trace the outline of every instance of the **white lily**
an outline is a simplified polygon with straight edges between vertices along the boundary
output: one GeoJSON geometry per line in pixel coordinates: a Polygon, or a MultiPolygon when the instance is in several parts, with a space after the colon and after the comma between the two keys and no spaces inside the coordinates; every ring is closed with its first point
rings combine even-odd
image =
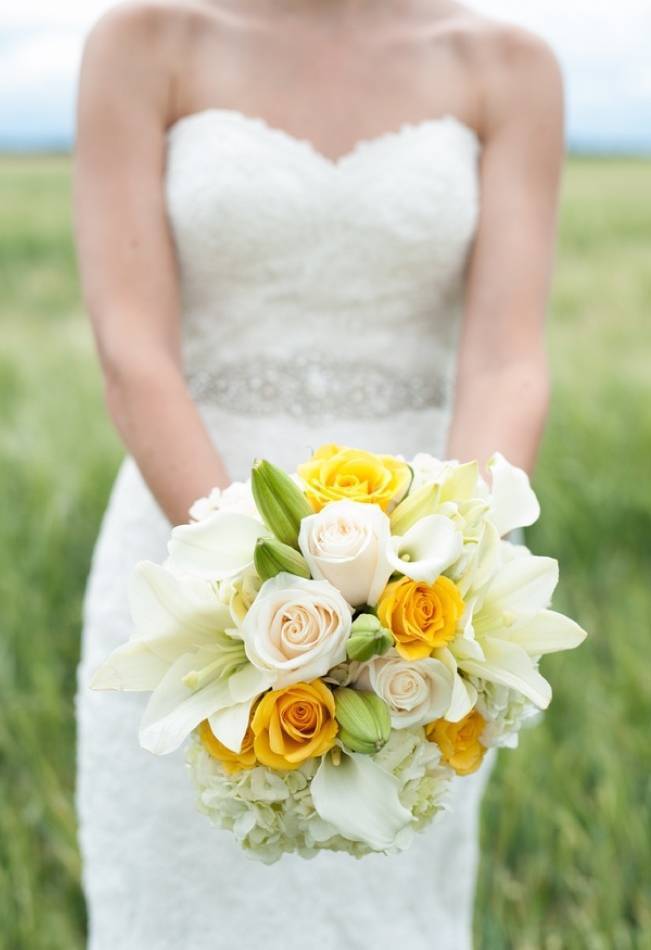
{"type": "Polygon", "coordinates": [[[228,630],[235,635],[242,636],[240,628],[248,611],[259,592],[262,582],[255,569],[251,567],[246,569],[233,578],[227,578],[215,584],[215,590],[220,601],[228,606],[236,629],[228,630]]]}
{"type": "Polygon", "coordinates": [[[449,648],[445,647],[436,650],[433,655],[438,660],[448,669],[452,677],[452,692],[450,704],[443,718],[451,722],[458,722],[471,712],[477,702],[477,690],[468,680],[460,675],[456,658],[449,648]]]}
{"type": "Polygon", "coordinates": [[[95,689],[153,691],[140,726],[140,745],[157,755],[174,751],[200,722],[207,718],[219,740],[235,751],[239,751],[247,727],[250,708],[256,697],[270,685],[270,678],[250,664],[245,654],[243,641],[228,634],[233,620],[229,608],[220,601],[213,586],[204,580],[186,575],[176,575],[153,563],[141,562],[132,576],[129,595],[134,631],[131,639],[112,653],[96,672],[90,685],[95,689]]]}
{"type": "Polygon", "coordinates": [[[491,517],[501,537],[517,528],[530,526],[536,522],[540,515],[540,507],[535,494],[532,489],[526,472],[510,464],[501,453],[496,452],[488,462],[488,468],[491,474],[491,492],[492,508],[491,517]]]}
{"type": "Polygon", "coordinates": [[[551,701],[551,687],[537,670],[537,659],[544,654],[575,648],[585,639],[586,633],[569,618],[548,609],[552,594],[558,582],[558,566],[555,560],[544,557],[535,557],[526,552],[517,554],[511,545],[502,543],[504,562],[477,601],[467,603],[463,634],[449,645],[459,668],[467,674],[517,690],[543,710],[551,701]]]}
{"type": "Polygon", "coordinates": [[[351,840],[363,842],[375,851],[386,851],[405,848],[412,833],[412,813],[400,803],[398,779],[375,763],[370,756],[356,753],[348,754],[337,748],[334,754],[328,754],[324,756],[310,786],[314,806],[318,815],[341,835],[351,840]]]}
{"type": "Polygon", "coordinates": [[[442,464],[434,461],[441,466],[437,471],[436,476],[419,482],[415,477],[407,497],[394,509],[390,517],[392,532],[396,535],[403,535],[417,522],[421,519],[435,514],[453,517],[458,510],[459,504],[470,501],[479,494],[481,486],[477,463],[467,463],[462,465],[456,462],[442,464]]]}
{"type": "Polygon", "coordinates": [[[469,510],[465,513],[466,517],[462,520],[464,541],[462,554],[449,571],[449,576],[456,584],[462,597],[466,597],[470,590],[480,591],[493,576],[499,564],[500,537],[493,523],[485,517],[485,507],[479,503],[476,505],[466,506],[469,510]]]}
{"type": "Polygon", "coordinates": [[[433,485],[438,487],[441,502],[452,498],[458,500],[465,500],[474,494],[479,472],[477,462],[461,463],[456,460],[441,461],[425,453],[418,453],[412,460],[411,465],[414,475],[409,494],[413,494],[426,485],[433,485]]]}
{"type": "Polygon", "coordinates": [[[218,510],[196,523],[178,526],[173,529],[168,546],[169,555],[166,565],[171,571],[191,574],[214,582],[238,576],[251,569],[256,541],[260,537],[269,535],[269,531],[259,519],[235,511],[218,510]]]}
{"type": "Polygon", "coordinates": [[[387,551],[387,558],[393,569],[413,579],[432,584],[439,576],[459,558],[463,548],[463,536],[458,527],[447,517],[437,514],[433,514],[420,519],[407,530],[405,534],[391,537],[387,551]]]}

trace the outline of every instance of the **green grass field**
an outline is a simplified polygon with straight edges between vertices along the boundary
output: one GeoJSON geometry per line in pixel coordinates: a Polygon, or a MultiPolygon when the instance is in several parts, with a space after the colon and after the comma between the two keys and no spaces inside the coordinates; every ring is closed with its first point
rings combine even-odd
{"type": "MultiPolygon", "coordinates": [[[[483,808],[483,856],[476,920],[477,947],[483,950],[638,950],[651,947],[651,500],[649,463],[651,442],[651,161],[573,160],[567,171],[550,336],[555,382],[553,409],[536,480],[545,516],[528,537],[532,548],[560,558],[563,576],[556,603],[581,621],[592,635],[579,652],[546,660],[545,669],[555,688],[555,701],[541,726],[526,735],[517,753],[503,752],[483,808]]],[[[121,452],[103,411],[100,382],[87,327],[80,306],[70,232],[70,169],[66,159],[0,160],[0,497],[0,625],[0,750],[3,786],[0,802],[0,946],[17,950],[72,950],[83,946],[84,922],[74,816],[74,694],[81,599],[92,545],[121,452]]]]}

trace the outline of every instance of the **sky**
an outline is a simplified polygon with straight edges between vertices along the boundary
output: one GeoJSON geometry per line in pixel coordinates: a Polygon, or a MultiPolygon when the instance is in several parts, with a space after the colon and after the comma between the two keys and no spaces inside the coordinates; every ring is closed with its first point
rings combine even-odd
{"type": "MultiPolygon", "coordinates": [[[[566,77],[568,108],[568,133],[571,146],[586,151],[634,151],[651,153],[651,0],[470,0],[471,5],[488,14],[517,22],[545,36],[559,55],[566,77]]],[[[20,0],[14,5],[4,4],[0,9],[0,149],[67,147],[73,138],[76,80],[84,34],[101,13],[113,4],[108,0],[20,0]]]]}

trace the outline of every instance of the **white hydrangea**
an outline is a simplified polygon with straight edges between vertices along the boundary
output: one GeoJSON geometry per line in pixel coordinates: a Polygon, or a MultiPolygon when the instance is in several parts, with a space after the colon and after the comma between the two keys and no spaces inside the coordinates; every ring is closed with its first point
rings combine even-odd
{"type": "Polygon", "coordinates": [[[409,728],[401,730],[392,730],[388,741],[384,747],[375,757],[375,761],[400,779],[403,784],[399,794],[401,804],[412,812],[415,819],[414,830],[419,830],[431,821],[437,813],[447,809],[450,783],[455,773],[447,766],[442,764],[440,751],[437,744],[426,739],[422,728],[409,728]]]}
{"type": "MultiPolygon", "coordinates": [[[[195,735],[188,746],[187,761],[198,795],[198,807],[217,827],[231,831],[239,843],[251,857],[268,864],[274,863],[285,853],[295,852],[304,858],[314,857],[320,850],[344,851],[358,858],[371,853],[367,845],[347,839],[336,833],[334,828],[319,817],[314,808],[309,784],[318,768],[319,760],[310,760],[295,770],[281,773],[260,765],[231,775],[209,753],[195,735]]],[[[441,764],[439,748],[426,739],[422,728],[393,731],[385,747],[375,758],[378,763],[398,777],[402,784],[399,794],[401,803],[414,814],[414,830],[420,830],[447,806],[447,794],[453,772],[441,764]]]]}
{"type": "Polygon", "coordinates": [[[224,489],[214,488],[207,497],[201,498],[194,502],[189,511],[190,518],[195,522],[202,521],[217,510],[237,512],[259,518],[259,514],[253,498],[250,478],[243,482],[239,481],[233,482],[224,489]]]}
{"type": "Polygon", "coordinates": [[[410,488],[411,493],[415,491],[427,484],[435,483],[440,481],[449,463],[442,461],[427,453],[417,453],[409,463],[413,473],[413,479],[410,488]]]}
{"type": "Polygon", "coordinates": [[[471,676],[471,681],[478,691],[477,710],[487,722],[481,737],[482,744],[489,748],[497,747],[518,748],[519,733],[522,728],[536,725],[542,715],[539,709],[519,692],[502,685],[491,683],[471,676]]]}

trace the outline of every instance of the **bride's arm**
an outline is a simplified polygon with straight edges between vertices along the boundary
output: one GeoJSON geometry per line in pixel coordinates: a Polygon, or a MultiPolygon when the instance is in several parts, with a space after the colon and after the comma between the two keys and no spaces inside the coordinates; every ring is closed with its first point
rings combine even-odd
{"type": "Polygon", "coordinates": [[[165,68],[167,39],[153,12],[123,8],[102,18],[86,42],[80,82],[74,183],[77,248],[84,296],[91,317],[104,376],[107,406],[113,421],[163,511],[173,523],[186,522],[189,505],[215,485],[227,485],[229,478],[186,388],[181,369],[178,283],[173,245],[166,219],[163,189],[165,130],[170,108],[171,82],[165,68]]]}
{"type": "Polygon", "coordinates": [[[481,204],[479,228],[469,267],[468,286],[459,357],[455,408],[448,443],[448,457],[486,461],[496,449],[530,472],[533,468],[547,413],[549,387],[544,336],[545,316],[554,251],[559,182],[563,159],[563,99],[561,75],[552,53],[539,41],[519,33],[511,33],[501,41],[503,49],[485,75],[486,103],[483,153],[481,163],[481,204]]]}

